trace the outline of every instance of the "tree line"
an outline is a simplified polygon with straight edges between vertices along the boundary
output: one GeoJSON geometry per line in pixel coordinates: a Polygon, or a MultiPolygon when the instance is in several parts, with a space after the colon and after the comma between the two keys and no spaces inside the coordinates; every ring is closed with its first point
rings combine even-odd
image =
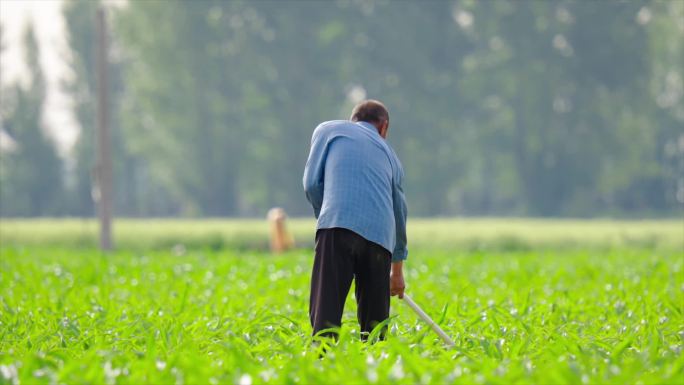
{"type": "MultiPolygon", "coordinates": [[[[410,214],[422,216],[484,215],[559,216],[672,216],[680,212],[684,199],[684,86],[681,64],[684,60],[684,2],[622,2],[482,2],[462,1],[398,2],[384,1],[286,2],[209,0],[197,2],[129,2],[125,7],[109,9],[113,45],[110,55],[112,125],[114,134],[115,214],[122,216],[262,216],[272,206],[284,207],[292,216],[311,213],[301,189],[301,176],[313,128],[323,120],[346,119],[354,103],[365,97],[383,100],[391,111],[390,141],[404,164],[410,214]]],[[[2,128],[14,145],[0,150],[0,216],[93,216],[94,209],[91,197],[95,126],[94,17],[98,1],[74,0],[63,5],[74,77],[63,85],[74,101],[74,113],[82,131],[69,159],[60,159],[40,120],[45,98],[45,82],[37,59],[39,48],[30,28],[25,39],[30,85],[3,88],[2,128]]]]}

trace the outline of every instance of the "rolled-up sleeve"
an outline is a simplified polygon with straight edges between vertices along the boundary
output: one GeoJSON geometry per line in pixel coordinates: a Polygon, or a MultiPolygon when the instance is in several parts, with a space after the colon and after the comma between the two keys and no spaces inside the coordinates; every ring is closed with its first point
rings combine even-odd
{"type": "Polygon", "coordinates": [[[402,261],[407,259],[408,254],[406,228],[407,214],[407,207],[402,186],[404,174],[400,164],[397,161],[398,167],[397,174],[393,182],[393,190],[392,194],[393,198],[393,205],[396,233],[396,245],[392,254],[392,262],[402,261]]]}
{"type": "Polygon", "coordinates": [[[303,187],[307,198],[313,208],[315,217],[318,218],[320,213],[323,201],[324,182],[324,178],[326,146],[322,137],[316,130],[312,138],[310,153],[305,168],[303,178],[303,187]]]}

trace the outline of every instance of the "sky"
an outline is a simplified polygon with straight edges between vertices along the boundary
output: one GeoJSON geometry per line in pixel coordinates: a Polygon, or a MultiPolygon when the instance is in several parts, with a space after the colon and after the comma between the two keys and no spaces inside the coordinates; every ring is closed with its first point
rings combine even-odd
{"type": "Polygon", "coordinates": [[[0,22],[2,26],[2,42],[3,48],[0,60],[0,82],[4,86],[18,82],[24,83],[29,81],[26,71],[25,54],[21,41],[29,21],[34,25],[41,53],[40,59],[46,78],[48,88],[43,120],[47,133],[54,138],[62,155],[67,156],[77,138],[78,128],[72,112],[70,99],[60,88],[60,84],[71,76],[69,65],[69,52],[66,42],[65,26],[61,11],[63,0],[0,0],[0,22]]]}

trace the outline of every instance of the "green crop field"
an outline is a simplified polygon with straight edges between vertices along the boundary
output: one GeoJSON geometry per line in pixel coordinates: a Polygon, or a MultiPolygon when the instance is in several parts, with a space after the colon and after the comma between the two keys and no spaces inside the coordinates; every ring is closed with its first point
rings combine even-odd
{"type": "Polygon", "coordinates": [[[481,384],[675,384],[684,382],[684,225],[679,221],[636,222],[501,220],[470,220],[414,221],[409,228],[410,255],[405,268],[408,294],[457,342],[450,350],[399,300],[393,298],[389,340],[367,345],[358,339],[353,296],[349,297],[339,342],[320,359],[321,346],[311,343],[307,311],[313,221],[292,221],[290,225],[301,248],[276,257],[265,250],[267,227],[257,221],[121,221],[116,224],[118,251],[105,255],[94,249],[95,226],[91,221],[0,221],[0,384],[67,383],[241,384],[274,383],[326,384],[330,383],[481,384]]]}

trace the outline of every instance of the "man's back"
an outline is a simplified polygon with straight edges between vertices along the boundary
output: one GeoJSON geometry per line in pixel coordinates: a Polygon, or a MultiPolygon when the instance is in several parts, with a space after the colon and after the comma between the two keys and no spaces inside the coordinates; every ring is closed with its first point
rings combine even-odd
{"type": "Polygon", "coordinates": [[[383,247],[391,252],[395,250],[396,240],[395,205],[393,194],[403,175],[401,166],[393,151],[371,124],[364,122],[338,121],[328,121],[319,125],[313,133],[311,154],[305,170],[304,183],[307,196],[312,203],[318,221],[317,228],[346,228],[383,247]],[[316,187],[322,185],[322,189],[316,187]]]}

